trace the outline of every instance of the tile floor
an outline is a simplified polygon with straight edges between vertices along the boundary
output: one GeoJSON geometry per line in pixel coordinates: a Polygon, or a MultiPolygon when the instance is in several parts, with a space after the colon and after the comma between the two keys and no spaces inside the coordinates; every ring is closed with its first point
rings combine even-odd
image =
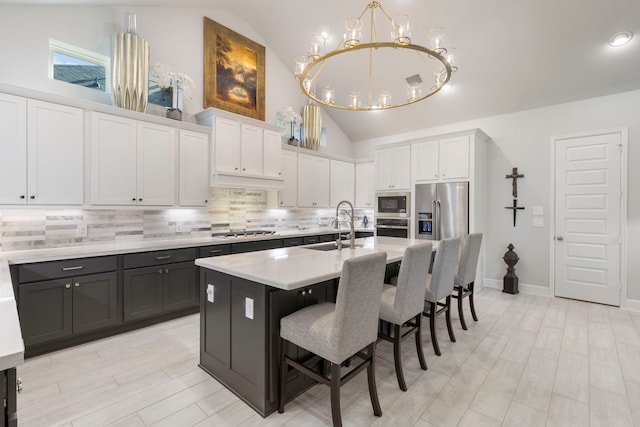
{"type": "MultiPolygon", "coordinates": [[[[405,341],[404,364],[409,391],[404,393],[398,389],[394,372],[391,344],[384,342],[379,343],[376,372],[379,394],[384,414],[379,418],[373,416],[366,385],[366,375],[361,374],[342,388],[343,421],[346,426],[484,427],[497,426],[640,426],[640,314],[605,306],[563,299],[524,295],[508,295],[492,289],[485,289],[477,294],[478,322],[469,321],[469,331],[461,330],[455,314],[456,344],[448,340],[443,317],[438,319],[443,357],[434,356],[427,329],[422,332],[429,371],[421,371],[411,341],[405,341]]],[[[17,372],[24,382],[24,391],[18,398],[20,427],[43,426],[261,426],[330,426],[330,405],[327,387],[317,385],[285,407],[287,412],[262,418],[198,367],[198,314],[28,360],[17,372]]]]}

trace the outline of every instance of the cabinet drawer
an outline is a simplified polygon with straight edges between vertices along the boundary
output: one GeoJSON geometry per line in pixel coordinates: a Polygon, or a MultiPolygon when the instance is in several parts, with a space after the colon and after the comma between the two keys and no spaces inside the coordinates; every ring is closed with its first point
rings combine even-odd
{"type": "Polygon", "coordinates": [[[19,275],[19,282],[24,283],[76,276],[97,273],[112,271],[116,271],[116,256],[106,256],[104,257],[83,258],[60,261],[54,261],[38,263],[20,265],[18,269],[19,275]]]}
{"type": "Polygon", "coordinates": [[[197,248],[188,248],[182,249],[157,251],[140,253],[125,255],[123,265],[125,269],[135,268],[149,266],[160,265],[177,262],[192,261],[197,258],[197,248]]]}
{"type": "Polygon", "coordinates": [[[303,238],[301,237],[293,237],[291,238],[287,238],[283,239],[283,246],[286,247],[299,246],[303,244],[303,238]]]}
{"type": "Polygon", "coordinates": [[[303,240],[304,244],[312,244],[319,243],[320,241],[319,236],[315,235],[316,236],[305,236],[303,240]]]}
{"type": "Polygon", "coordinates": [[[265,240],[249,242],[233,243],[232,246],[232,253],[242,253],[263,250],[278,248],[282,248],[282,239],[274,239],[272,240],[265,240]]]}
{"type": "Polygon", "coordinates": [[[222,245],[217,245],[202,247],[199,248],[199,257],[208,257],[225,255],[231,253],[231,244],[220,244],[222,245]]]}

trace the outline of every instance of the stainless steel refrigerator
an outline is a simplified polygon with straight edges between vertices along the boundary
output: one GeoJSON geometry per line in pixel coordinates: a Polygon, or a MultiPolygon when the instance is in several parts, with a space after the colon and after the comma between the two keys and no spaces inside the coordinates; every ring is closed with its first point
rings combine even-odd
{"type": "Polygon", "coordinates": [[[468,235],[469,227],[469,182],[452,182],[450,183],[422,184],[415,184],[415,202],[414,215],[416,227],[415,238],[429,240],[441,240],[447,238],[468,235]]]}

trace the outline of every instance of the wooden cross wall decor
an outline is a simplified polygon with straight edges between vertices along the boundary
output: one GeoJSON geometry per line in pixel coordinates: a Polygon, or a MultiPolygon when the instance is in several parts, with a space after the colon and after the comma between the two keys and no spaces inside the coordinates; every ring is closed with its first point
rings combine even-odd
{"type": "Polygon", "coordinates": [[[522,206],[517,206],[517,178],[523,178],[525,174],[518,174],[518,168],[514,167],[511,174],[504,176],[508,179],[512,179],[512,187],[513,205],[504,208],[513,210],[513,222],[514,228],[516,225],[516,219],[517,211],[526,209],[522,206]]]}

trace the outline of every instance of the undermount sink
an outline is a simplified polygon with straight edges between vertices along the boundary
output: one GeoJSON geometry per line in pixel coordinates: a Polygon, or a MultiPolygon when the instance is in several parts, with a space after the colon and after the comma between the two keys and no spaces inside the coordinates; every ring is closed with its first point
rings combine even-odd
{"type": "MultiPolygon", "coordinates": [[[[304,247],[305,249],[309,249],[323,251],[328,251],[337,250],[337,245],[335,241],[331,241],[333,242],[328,242],[326,243],[313,245],[304,247]]],[[[342,248],[344,249],[348,249],[352,246],[347,242],[343,242],[342,244],[342,248]]],[[[355,244],[354,247],[363,247],[363,244],[355,244]]]]}

